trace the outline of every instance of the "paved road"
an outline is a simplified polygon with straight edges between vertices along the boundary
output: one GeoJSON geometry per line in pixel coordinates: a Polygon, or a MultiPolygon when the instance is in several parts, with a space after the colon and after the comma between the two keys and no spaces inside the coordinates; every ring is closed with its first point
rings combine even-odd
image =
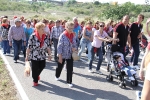
{"type": "MultiPolygon", "coordinates": [[[[82,56],[83,61],[74,62],[74,69],[73,82],[74,86],[73,88],[69,88],[65,81],[66,79],[66,72],[67,71],[63,70],[60,78],[61,80],[56,82],[55,77],[55,70],[57,65],[54,61],[49,62],[47,61],[46,67],[41,74],[41,79],[39,83],[39,86],[35,87],[31,86],[33,85],[32,81],[32,77],[25,77],[24,74],[24,60],[23,55],[20,55],[20,60],[18,64],[14,63],[13,58],[13,54],[12,54],[8,56],[7,55],[5,56],[19,80],[25,91],[30,100],[128,100],[130,99],[135,100],[136,98],[135,91],[137,90],[141,90],[142,88],[138,86],[139,87],[135,87],[131,86],[129,82],[127,82],[127,88],[125,89],[121,89],[118,85],[118,80],[114,78],[114,82],[108,82],[106,81],[106,77],[109,73],[105,71],[106,69],[106,63],[103,62],[102,66],[104,75],[99,75],[95,73],[92,73],[94,74],[88,72],[88,66],[86,62],[87,60],[85,56],[85,54],[83,54],[83,58],[82,56]]],[[[139,82],[141,85],[144,83],[139,80],[139,82]]],[[[94,64],[97,62],[94,62],[93,66],[97,66],[94,64]]],[[[140,58],[139,63],[140,65],[141,60],[140,58]]],[[[95,69],[95,67],[92,68],[95,69]]]]}
{"type": "MultiPolygon", "coordinates": [[[[46,66],[46,67],[40,75],[41,79],[39,82],[39,86],[35,87],[31,86],[33,85],[32,81],[32,77],[25,77],[24,74],[24,60],[23,55],[20,55],[20,59],[18,64],[14,63],[13,58],[13,54],[10,55],[5,56],[15,73],[30,100],[128,100],[130,99],[135,100],[136,98],[135,91],[137,90],[141,90],[142,88],[138,86],[139,87],[135,87],[131,86],[129,82],[127,82],[127,88],[125,89],[121,89],[118,85],[118,80],[116,79],[115,78],[113,82],[108,82],[106,81],[106,77],[109,73],[103,70],[101,71],[105,74],[104,75],[100,75],[95,73],[89,73],[88,70],[88,65],[84,62],[82,61],[74,62],[74,66],[73,83],[73,88],[69,88],[69,87],[66,83],[66,72],[64,69],[61,74],[60,81],[56,81],[55,78],[55,70],[57,65],[55,62],[51,61],[52,62],[47,61],[46,66]]],[[[106,69],[106,64],[104,61],[101,68],[106,69]]],[[[82,59],[86,61],[87,61],[84,52],[83,55],[82,59]]],[[[95,66],[96,62],[94,62],[93,66],[95,66]]],[[[144,84],[143,83],[139,81],[140,84],[144,84]]],[[[93,67],[93,70],[95,70],[95,67],[93,67]]]]}

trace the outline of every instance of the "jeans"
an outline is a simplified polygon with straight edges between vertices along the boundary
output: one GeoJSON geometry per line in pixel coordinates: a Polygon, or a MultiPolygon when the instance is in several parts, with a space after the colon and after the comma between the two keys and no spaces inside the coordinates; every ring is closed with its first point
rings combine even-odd
{"type": "Polygon", "coordinates": [[[54,48],[55,49],[54,54],[54,58],[56,62],[57,59],[57,51],[58,39],[53,38],[54,48]]]}
{"type": "Polygon", "coordinates": [[[64,65],[64,64],[66,60],[67,74],[67,80],[66,78],[67,83],[71,84],[72,83],[72,79],[73,67],[73,59],[72,58],[70,59],[63,59],[63,62],[61,63],[58,62],[58,68],[57,66],[55,75],[58,79],[59,78],[64,65]]]}
{"type": "Polygon", "coordinates": [[[139,47],[139,42],[135,43],[137,44],[132,45],[134,53],[133,51],[133,53],[130,61],[133,62],[134,67],[136,65],[138,65],[138,60],[140,52],[139,47]]]}
{"type": "Polygon", "coordinates": [[[120,52],[123,54],[125,62],[129,64],[127,59],[126,58],[126,50],[125,49],[127,48],[123,47],[120,47],[120,52]]]}
{"type": "Polygon", "coordinates": [[[37,83],[38,81],[38,77],[41,73],[42,71],[45,67],[46,61],[44,60],[37,61],[35,60],[31,60],[32,68],[32,74],[33,82],[37,83]]]}
{"type": "Polygon", "coordinates": [[[80,43],[80,41],[78,37],[76,37],[77,49],[79,47],[80,43]]]}
{"type": "Polygon", "coordinates": [[[103,54],[104,56],[105,54],[105,44],[106,43],[102,42],[102,48],[101,46],[103,54]]]}
{"type": "Polygon", "coordinates": [[[13,40],[13,44],[14,52],[14,60],[18,60],[19,58],[19,54],[21,50],[22,44],[22,40],[18,40],[17,42],[17,40],[13,40]]]}
{"type": "Polygon", "coordinates": [[[80,58],[83,51],[84,51],[86,46],[87,46],[88,50],[88,60],[92,59],[91,58],[91,42],[87,43],[83,43],[82,41],[81,46],[81,48],[78,54],[78,55],[80,58]]]}
{"type": "Polygon", "coordinates": [[[24,41],[22,41],[22,49],[24,56],[25,59],[26,55],[26,51],[28,44],[28,38],[26,41],[26,46],[24,46],[24,41]]]}
{"type": "Polygon", "coordinates": [[[2,40],[3,48],[3,54],[7,54],[6,53],[10,54],[10,50],[9,41],[7,40],[2,40]]]}
{"type": "MultiPolygon", "coordinates": [[[[99,59],[96,70],[98,70],[96,71],[100,70],[100,67],[103,60],[103,55],[102,48],[101,47],[97,49],[97,54],[98,52],[99,59]]],[[[92,47],[91,50],[91,57],[89,65],[89,69],[91,70],[92,69],[92,65],[94,58],[95,52],[94,51],[94,47],[92,47]]]]}
{"type": "Polygon", "coordinates": [[[125,71],[126,74],[127,72],[128,77],[131,77],[132,75],[130,71],[132,69],[129,65],[128,67],[122,67],[121,70],[125,71]]]}

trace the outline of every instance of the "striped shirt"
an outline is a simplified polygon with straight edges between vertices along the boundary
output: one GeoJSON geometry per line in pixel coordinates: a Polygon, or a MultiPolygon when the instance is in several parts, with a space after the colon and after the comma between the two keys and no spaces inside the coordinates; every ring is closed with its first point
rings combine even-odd
{"type": "Polygon", "coordinates": [[[62,26],[58,26],[57,28],[57,26],[53,26],[51,32],[50,40],[51,39],[53,38],[58,39],[61,33],[63,33],[64,29],[62,26]]]}
{"type": "Polygon", "coordinates": [[[8,36],[8,40],[10,41],[14,40],[12,39],[19,41],[17,40],[22,40],[22,38],[25,42],[26,40],[26,36],[24,30],[24,28],[22,26],[18,27],[15,26],[17,25],[13,26],[12,26],[9,31],[8,36]]]}

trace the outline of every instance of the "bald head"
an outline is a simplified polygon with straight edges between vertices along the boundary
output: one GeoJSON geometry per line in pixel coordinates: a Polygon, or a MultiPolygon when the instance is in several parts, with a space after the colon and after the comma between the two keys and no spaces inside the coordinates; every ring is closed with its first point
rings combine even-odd
{"type": "Polygon", "coordinates": [[[128,25],[129,21],[129,16],[127,15],[125,15],[122,20],[122,22],[124,25],[128,25]]]}

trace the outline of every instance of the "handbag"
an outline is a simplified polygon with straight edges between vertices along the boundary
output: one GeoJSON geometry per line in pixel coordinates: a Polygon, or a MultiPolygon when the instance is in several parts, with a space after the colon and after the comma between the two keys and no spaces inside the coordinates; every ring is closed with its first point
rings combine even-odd
{"type": "Polygon", "coordinates": [[[27,77],[31,76],[30,75],[30,65],[29,61],[27,61],[25,62],[25,66],[24,75],[27,77]]]}
{"type": "Polygon", "coordinates": [[[78,56],[77,52],[73,52],[72,55],[73,60],[75,61],[79,60],[79,56],[78,56]]]}

